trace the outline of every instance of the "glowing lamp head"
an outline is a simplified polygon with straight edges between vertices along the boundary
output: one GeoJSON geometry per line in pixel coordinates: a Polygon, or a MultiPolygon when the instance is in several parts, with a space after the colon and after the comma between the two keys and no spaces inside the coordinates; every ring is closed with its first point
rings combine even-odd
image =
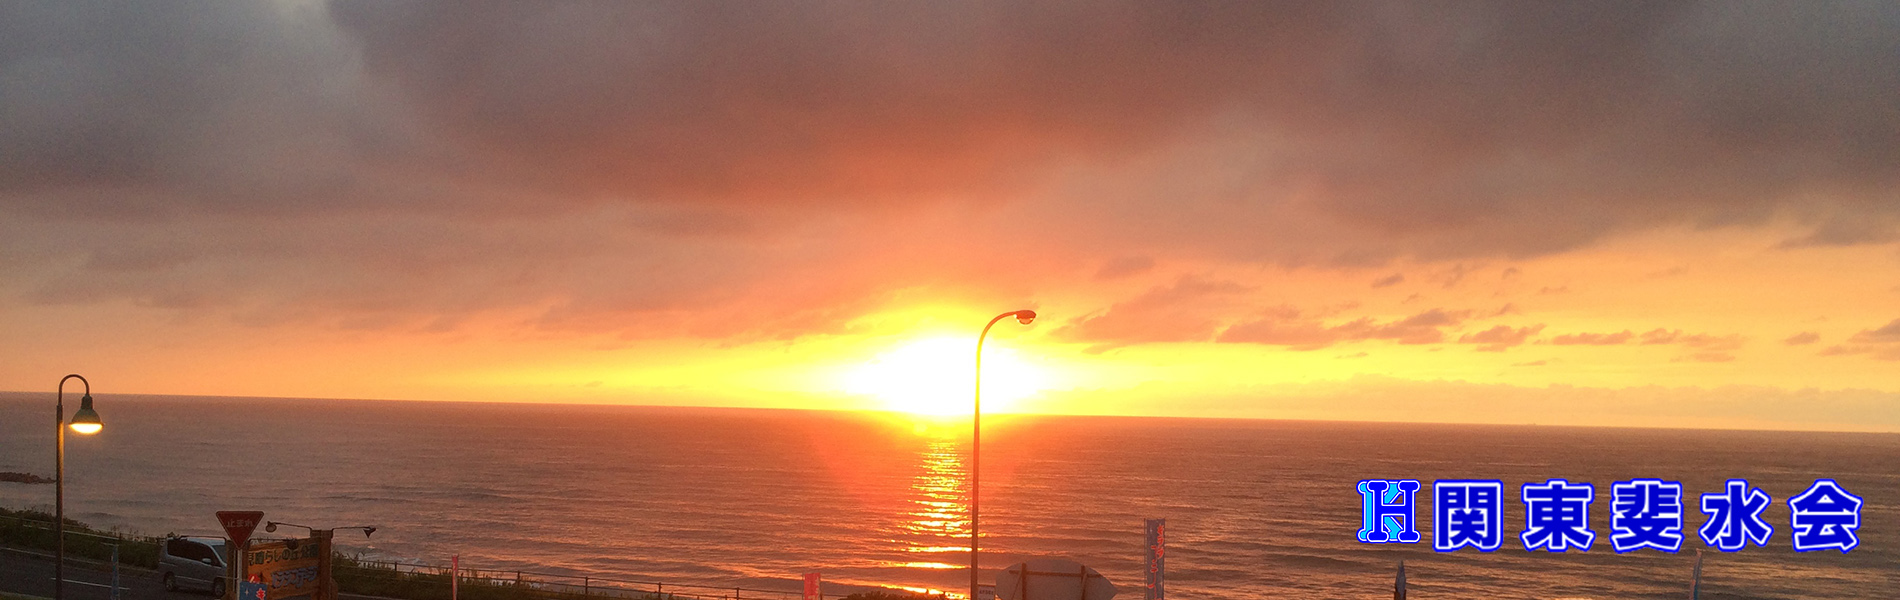
{"type": "Polygon", "coordinates": [[[81,407],[76,411],[68,425],[74,432],[82,434],[94,434],[102,430],[102,424],[97,413],[92,406],[92,397],[88,394],[82,398],[81,407]]]}
{"type": "Polygon", "coordinates": [[[1028,325],[1033,322],[1037,315],[1033,310],[1021,310],[1016,313],[1016,316],[1020,324],[1028,325]]]}

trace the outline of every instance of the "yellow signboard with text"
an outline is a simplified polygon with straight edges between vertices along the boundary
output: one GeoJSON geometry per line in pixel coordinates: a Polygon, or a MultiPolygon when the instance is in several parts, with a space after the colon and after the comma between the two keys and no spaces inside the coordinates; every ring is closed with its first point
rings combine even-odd
{"type": "Polygon", "coordinates": [[[324,545],[313,539],[252,544],[246,554],[246,580],[264,583],[267,587],[265,600],[286,600],[299,597],[318,598],[323,571],[323,559],[327,558],[324,545]]]}

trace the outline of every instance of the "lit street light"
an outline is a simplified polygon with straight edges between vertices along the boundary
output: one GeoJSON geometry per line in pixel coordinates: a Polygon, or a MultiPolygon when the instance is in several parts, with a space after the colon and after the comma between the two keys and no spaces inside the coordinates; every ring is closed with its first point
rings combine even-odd
{"type": "Polygon", "coordinates": [[[970,543],[971,547],[970,562],[970,589],[969,600],[979,600],[978,521],[978,502],[980,455],[981,381],[982,346],[988,332],[996,323],[1005,318],[1014,317],[1023,325],[1028,325],[1035,319],[1036,313],[1032,310],[1020,310],[1008,312],[998,315],[989,321],[980,334],[976,349],[975,374],[975,396],[973,416],[973,440],[971,458],[971,489],[970,502],[971,506],[970,543]]]}
{"type": "Polygon", "coordinates": [[[88,435],[98,433],[102,428],[102,423],[92,405],[93,399],[90,395],[89,383],[82,375],[70,374],[61,379],[56,396],[56,533],[55,600],[63,600],[65,548],[63,505],[63,471],[65,430],[69,427],[76,433],[88,435]],[[74,414],[70,423],[66,421],[63,405],[63,388],[66,382],[72,379],[81,380],[85,390],[80,407],[74,414]]]}

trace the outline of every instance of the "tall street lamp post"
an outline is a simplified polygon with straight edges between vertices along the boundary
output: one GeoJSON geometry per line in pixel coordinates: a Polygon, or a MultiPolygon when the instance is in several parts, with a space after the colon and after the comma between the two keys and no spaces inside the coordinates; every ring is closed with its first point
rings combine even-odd
{"type": "Polygon", "coordinates": [[[1034,310],[1019,310],[996,315],[983,329],[976,348],[974,409],[973,414],[973,432],[971,480],[970,569],[970,589],[969,600],[979,600],[978,520],[980,469],[981,370],[983,341],[991,327],[1004,318],[1016,317],[1020,324],[1028,325],[1036,318],[1034,310]]]}
{"type": "Polygon", "coordinates": [[[93,399],[90,395],[89,384],[85,378],[76,374],[70,374],[61,379],[56,396],[56,533],[55,600],[63,600],[65,548],[63,505],[63,471],[65,430],[69,427],[76,433],[88,435],[98,433],[103,427],[92,405],[93,399]],[[69,424],[66,420],[63,405],[63,387],[70,379],[77,379],[81,381],[85,391],[81,401],[81,406],[74,414],[69,424]]]}

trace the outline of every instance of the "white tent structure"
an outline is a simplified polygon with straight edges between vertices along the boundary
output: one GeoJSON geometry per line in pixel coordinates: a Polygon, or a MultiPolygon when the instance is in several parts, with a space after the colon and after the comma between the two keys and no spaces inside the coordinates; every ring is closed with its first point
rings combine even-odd
{"type": "Polygon", "coordinates": [[[1014,565],[997,575],[995,588],[997,600],[1111,600],[1118,592],[1117,588],[1098,572],[1071,560],[1059,558],[1041,558],[1014,565]]]}

